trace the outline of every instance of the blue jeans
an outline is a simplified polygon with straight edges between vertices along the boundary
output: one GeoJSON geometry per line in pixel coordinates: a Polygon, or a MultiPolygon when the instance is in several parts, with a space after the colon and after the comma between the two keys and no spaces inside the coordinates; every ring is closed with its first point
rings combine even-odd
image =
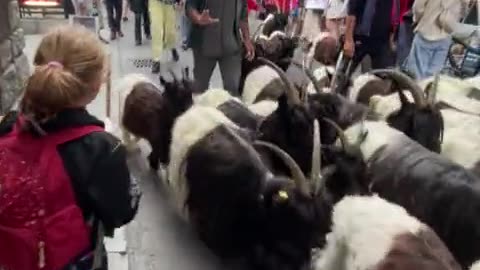
{"type": "Polygon", "coordinates": [[[422,37],[420,33],[416,33],[413,42],[411,50],[407,59],[406,68],[415,75],[417,79],[424,79],[435,75],[443,69],[448,53],[451,42],[451,37],[436,41],[429,41],[422,37]]]}
{"type": "Polygon", "coordinates": [[[187,17],[185,13],[183,13],[181,20],[181,33],[182,43],[184,44],[188,44],[188,41],[191,29],[191,22],[189,18],[187,17]]]}

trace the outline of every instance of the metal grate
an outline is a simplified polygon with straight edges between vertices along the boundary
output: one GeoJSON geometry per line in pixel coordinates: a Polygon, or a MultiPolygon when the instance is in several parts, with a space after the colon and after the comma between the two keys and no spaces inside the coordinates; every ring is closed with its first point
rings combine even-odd
{"type": "Polygon", "coordinates": [[[136,68],[140,69],[147,68],[151,68],[153,64],[153,59],[130,59],[130,61],[133,65],[136,68]]]}

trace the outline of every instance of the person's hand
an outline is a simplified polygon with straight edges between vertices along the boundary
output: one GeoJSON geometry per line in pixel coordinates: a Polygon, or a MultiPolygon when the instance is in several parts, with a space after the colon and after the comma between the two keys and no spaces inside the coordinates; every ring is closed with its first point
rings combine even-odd
{"type": "Polygon", "coordinates": [[[197,23],[200,25],[204,25],[202,26],[208,25],[219,22],[219,19],[217,18],[212,18],[209,13],[209,11],[210,10],[206,9],[202,11],[202,12],[198,18],[197,23]]]}
{"type": "Polygon", "coordinates": [[[344,44],[344,48],[343,48],[345,56],[351,58],[353,57],[355,50],[355,48],[354,41],[350,39],[346,39],[344,44]]]}
{"type": "Polygon", "coordinates": [[[246,40],[244,43],[245,48],[246,52],[246,56],[247,60],[252,61],[255,55],[255,50],[253,45],[251,41],[252,40],[246,40]]]}

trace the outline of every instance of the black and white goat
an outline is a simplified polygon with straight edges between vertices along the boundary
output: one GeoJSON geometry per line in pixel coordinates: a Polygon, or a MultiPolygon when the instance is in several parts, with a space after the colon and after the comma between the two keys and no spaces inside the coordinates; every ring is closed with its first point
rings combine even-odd
{"type": "MultiPolygon", "coordinates": [[[[455,91],[448,93],[446,89],[441,90],[442,94],[436,95],[440,82],[436,81],[426,87],[430,97],[427,102],[431,104],[430,107],[436,107],[436,110],[443,120],[443,141],[438,149],[441,154],[465,167],[473,170],[480,176],[480,156],[477,154],[480,149],[480,102],[462,95],[456,94],[455,91]]],[[[410,102],[411,97],[406,93],[400,92],[399,95],[395,94],[391,94],[386,96],[378,96],[372,97],[370,108],[397,129],[403,130],[405,125],[410,125],[414,127],[412,133],[424,133],[439,127],[426,116],[423,121],[417,120],[414,118],[418,113],[420,109],[410,102]]],[[[420,86],[415,86],[417,92],[421,91],[420,86]]]]}
{"type": "Polygon", "coordinates": [[[402,207],[387,201],[376,196],[347,196],[335,205],[333,209],[331,233],[327,234],[327,245],[317,254],[318,258],[313,260],[313,270],[389,270],[393,269],[400,270],[411,270],[415,269],[430,270],[460,270],[461,268],[446,246],[432,229],[407,213],[402,207]]]}
{"type": "Polygon", "coordinates": [[[353,125],[345,130],[344,135],[339,136],[346,149],[351,149],[353,144],[362,154],[364,161],[368,164],[369,190],[390,201],[404,207],[409,213],[430,226],[444,242],[463,268],[469,267],[473,263],[480,258],[480,219],[478,213],[480,206],[480,179],[463,167],[434,152],[428,150],[409,138],[403,133],[391,127],[382,121],[365,121],[353,125]]]}
{"type": "MultiPolygon", "coordinates": [[[[285,152],[267,143],[254,143],[250,135],[232,122],[219,111],[213,108],[195,105],[177,119],[172,131],[172,139],[170,148],[169,183],[179,209],[196,230],[202,240],[218,255],[223,258],[246,258],[251,268],[271,270],[277,269],[294,270],[305,269],[310,263],[310,251],[316,230],[315,221],[319,220],[317,208],[318,203],[312,195],[310,187],[300,169],[285,152]],[[281,157],[291,171],[294,182],[287,178],[273,175],[264,164],[253,145],[268,149],[281,157]]],[[[319,144],[317,143],[315,152],[319,154],[319,144]]]]}

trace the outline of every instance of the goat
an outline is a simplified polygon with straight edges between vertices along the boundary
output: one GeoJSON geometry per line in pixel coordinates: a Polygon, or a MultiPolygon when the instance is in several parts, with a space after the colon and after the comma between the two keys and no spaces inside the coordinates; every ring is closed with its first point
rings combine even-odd
{"type": "Polygon", "coordinates": [[[260,36],[254,41],[255,49],[255,58],[251,61],[244,59],[242,60],[241,75],[239,91],[242,95],[242,99],[249,104],[254,103],[255,99],[265,88],[272,89],[277,89],[280,80],[276,72],[262,62],[259,58],[265,58],[273,62],[286,71],[290,65],[291,59],[298,44],[298,38],[294,37],[288,37],[284,32],[276,31],[269,36],[260,36]]]}
{"type": "Polygon", "coordinates": [[[418,269],[429,270],[461,270],[460,266],[445,245],[433,230],[425,224],[408,214],[406,210],[400,206],[389,202],[376,196],[348,196],[344,198],[334,206],[332,217],[332,232],[328,234],[326,247],[320,252],[319,257],[313,264],[314,270],[385,270],[389,269],[404,270],[418,269]]]}
{"type": "Polygon", "coordinates": [[[346,129],[344,133],[340,130],[340,140],[345,149],[355,147],[361,152],[364,160],[368,165],[368,173],[370,181],[368,185],[370,191],[378,194],[382,197],[405,208],[409,213],[430,226],[444,242],[463,268],[467,267],[480,258],[480,219],[478,219],[478,209],[480,209],[480,179],[463,167],[436,153],[430,151],[413,141],[401,132],[380,121],[365,121],[354,125],[346,129]]]}
{"type": "MultiPolygon", "coordinates": [[[[475,153],[476,150],[480,150],[480,129],[478,128],[480,124],[480,116],[478,112],[480,109],[480,103],[467,97],[453,94],[448,94],[444,90],[442,95],[440,95],[439,102],[434,105],[439,114],[443,120],[443,140],[438,149],[441,154],[450,159],[468,168],[478,172],[480,159],[476,154],[465,155],[466,152],[470,152],[475,153]]],[[[382,97],[378,96],[372,98],[371,103],[372,110],[385,119],[391,126],[401,130],[407,124],[413,127],[412,133],[427,133],[438,127],[435,123],[426,117],[423,121],[418,121],[412,120],[411,115],[417,113],[418,108],[410,103],[405,93],[399,92],[400,99],[394,94],[382,97]]],[[[436,88],[435,83],[428,85],[430,98],[429,103],[434,104],[435,100],[436,88]]]]}
{"type": "MultiPolygon", "coordinates": [[[[195,105],[177,118],[172,131],[172,142],[170,148],[169,178],[168,182],[180,211],[191,224],[208,247],[222,258],[246,257],[252,269],[288,269],[296,270],[309,265],[312,236],[316,233],[315,221],[319,219],[316,206],[317,202],[312,196],[309,185],[300,169],[286,153],[270,144],[252,142],[250,136],[216,109],[195,105]],[[290,169],[295,183],[287,178],[275,176],[266,168],[253,145],[269,149],[282,158],[290,169]]],[[[319,175],[319,167],[312,166],[312,175],[319,175]]],[[[315,142],[315,153],[319,156],[319,143],[315,142]]]]}

